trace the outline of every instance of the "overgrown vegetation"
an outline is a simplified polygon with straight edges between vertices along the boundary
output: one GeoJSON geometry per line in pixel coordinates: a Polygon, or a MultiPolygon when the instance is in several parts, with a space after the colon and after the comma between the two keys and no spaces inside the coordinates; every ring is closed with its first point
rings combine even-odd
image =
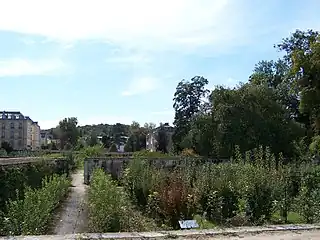
{"type": "MultiPolygon", "coordinates": [[[[33,235],[44,234],[47,229],[48,223],[52,216],[53,211],[64,198],[67,194],[70,182],[65,175],[58,176],[57,174],[50,177],[45,177],[42,181],[41,187],[37,189],[32,189],[31,187],[27,187],[23,193],[22,199],[17,198],[16,200],[9,200],[6,205],[6,211],[2,219],[2,224],[1,235],[33,235]]],[[[19,194],[18,190],[16,194],[19,194]]]]}
{"type": "Polygon", "coordinates": [[[284,165],[282,155],[274,156],[269,149],[261,147],[242,155],[238,147],[232,162],[217,164],[197,164],[190,159],[184,162],[188,165],[172,169],[157,168],[150,165],[147,160],[137,158],[131,162],[126,170],[122,181],[125,190],[135,204],[145,215],[155,219],[159,226],[165,225],[174,229],[178,228],[178,219],[192,219],[199,215],[203,216],[203,220],[220,225],[259,225],[265,223],[280,222],[290,222],[289,216],[294,213],[300,216],[304,222],[311,223],[319,221],[319,214],[320,208],[319,201],[320,168],[310,163],[284,165]],[[274,219],[278,215],[281,219],[274,219]]]}
{"type": "Polygon", "coordinates": [[[143,215],[134,209],[128,198],[121,188],[118,187],[116,183],[112,180],[110,176],[105,174],[100,168],[94,171],[89,190],[88,195],[89,221],[89,227],[91,232],[107,232],[130,231],[140,231],[155,230],[156,226],[152,220],[143,216],[143,215]]]}
{"type": "Polygon", "coordinates": [[[65,184],[70,181],[66,177],[69,173],[68,161],[63,160],[51,161],[44,159],[43,160],[35,163],[25,164],[18,166],[2,166],[0,170],[0,210],[1,214],[0,223],[0,235],[17,234],[35,234],[44,233],[46,224],[51,212],[58,202],[58,196],[63,197],[67,188],[65,184]],[[38,224],[39,221],[44,221],[44,225],[38,224]],[[31,216],[24,216],[28,213],[31,216]],[[38,218],[34,218],[37,214],[38,218]]]}

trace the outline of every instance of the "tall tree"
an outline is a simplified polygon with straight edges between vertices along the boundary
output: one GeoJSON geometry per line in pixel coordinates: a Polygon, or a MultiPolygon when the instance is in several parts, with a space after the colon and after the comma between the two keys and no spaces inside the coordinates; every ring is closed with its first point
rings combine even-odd
{"type": "Polygon", "coordinates": [[[299,92],[295,85],[290,73],[290,67],[287,62],[283,59],[279,59],[276,61],[261,61],[256,64],[253,73],[249,78],[249,82],[255,85],[263,85],[268,87],[274,90],[276,94],[278,102],[283,105],[289,110],[291,118],[303,123],[303,119],[299,111],[299,92]]]}
{"type": "Polygon", "coordinates": [[[166,130],[163,124],[161,123],[160,122],[160,126],[157,132],[157,137],[156,135],[157,143],[157,151],[159,151],[163,153],[168,153],[168,135],[166,130]]]}
{"type": "Polygon", "coordinates": [[[98,142],[97,134],[93,131],[90,136],[89,141],[89,146],[93,146],[99,143],[98,142]]]}
{"type": "Polygon", "coordinates": [[[216,88],[213,92],[213,107],[212,114],[214,126],[216,128],[213,140],[220,142],[218,152],[223,156],[228,156],[233,150],[236,144],[244,151],[249,150],[259,146],[259,145],[270,146],[274,153],[281,152],[288,156],[292,153],[292,142],[299,139],[303,134],[304,129],[298,124],[290,118],[290,114],[288,110],[284,108],[277,100],[277,96],[272,89],[264,85],[259,85],[245,84],[237,89],[216,88]]]}
{"type": "Polygon", "coordinates": [[[175,114],[174,121],[175,131],[172,138],[173,142],[174,149],[178,152],[182,150],[182,146],[180,144],[185,136],[187,136],[189,129],[190,131],[191,126],[190,124],[195,115],[199,113],[201,109],[202,102],[202,98],[206,96],[209,91],[204,88],[208,84],[208,80],[203,77],[198,76],[191,78],[191,81],[187,81],[183,80],[178,83],[174,97],[174,102],[173,106],[175,110],[175,114]]]}
{"type": "Polygon", "coordinates": [[[284,39],[281,43],[277,45],[278,49],[283,51],[286,53],[285,58],[291,68],[291,73],[299,90],[300,96],[300,101],[299,108],[301,112],[308,116],[309,122],[314,126],[315,134],[319,134],[320,130],[320,42],[320,36],[318,32],[312,30],[304,31],[297,30],[289,37],[284,39]]]}
{"type": "Polygon", "coordinates": [[[133,121],[130,127],[130,137],[129,137],[125,146],[125,151],[133,152],[138,151],[139,151],[146,148],[146,136],[148,132],[148,131],[146,128],[142,127],[139,126],[141,125],[137,122],[133,121]]]}
{"type": "Polygon", "coordinates": [[[79,131],[77,127],[78,122],[76,117],[72,117],[70,118],[66,118],[59,122],[58,128],[58,132],[59,138],[61,142],[61,147],[63,148],[67,147],[67,148],[76,146],[79,135],[79,131]]]}

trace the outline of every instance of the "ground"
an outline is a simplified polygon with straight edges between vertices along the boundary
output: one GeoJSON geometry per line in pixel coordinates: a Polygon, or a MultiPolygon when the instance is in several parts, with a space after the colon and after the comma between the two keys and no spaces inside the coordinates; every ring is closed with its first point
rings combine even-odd
{"type": "Polygon", "coordinates": [[[81,233],[86,232],[87,228],[87,220],[86,189],[87,186],[83,183],[84,179],[83,180],[84,173],[83,175],[83,170],[78,170],[76,173],[72,174],[72,185],[70,188],[70,192],[68,197],[64,203],[62,207],[62,211],[58,214],[55,226],[51,234],[60,235],[76,233],[81,233]]]}
{"type": "MultiPolygon", "coordinates": [[[[198,240],[204,239],[209,240],[263,240],[316,240],[320,239],[320,230],[315,230],[317,231],[292,231],[280,232],[268,233],[254,234],[256,235],[250,234],[240,234],[236,236],[229,236],[231,235],[225,236],[209,237],[191,238],[186,238],[191,240],[197,239],[198,240]]],[[[176,238],[180,240],[185,239],[186,239],[185,237],[181,237],[182,238],[176,238]]]]}

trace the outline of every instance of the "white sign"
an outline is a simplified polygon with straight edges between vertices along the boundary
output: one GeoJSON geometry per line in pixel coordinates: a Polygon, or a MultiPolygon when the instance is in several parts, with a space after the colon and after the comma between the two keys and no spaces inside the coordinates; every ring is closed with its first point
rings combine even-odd
{"type": "Polygon", "coordinates": [[[180,228],[183,229],[188,229],[199,228],[199,226],[197,222],[195,221],[197,220],[183,220],[179,221],[180,228]]]}

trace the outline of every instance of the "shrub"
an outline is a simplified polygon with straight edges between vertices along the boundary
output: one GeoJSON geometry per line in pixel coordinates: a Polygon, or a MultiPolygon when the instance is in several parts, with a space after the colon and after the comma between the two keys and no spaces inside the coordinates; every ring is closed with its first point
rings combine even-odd
{"type": "Polygon", "coordinates": [[[198,200],[196,194],[189,184],[189,182],[184,174],[174,171],[176,172],[169,173],[165,181],[160,182],[156,187],[157,191],[150,195],[148,199],[148,206],[147,208],[149,213],[152,217],[164,220],[162,223],[167,224],[174,228],[179,228],[178,221],[184,219],[192,219],[196,212],[198,200]]]}
{"type": "Polygon", "coordinates": [[[144,217],[133,208],[129,200],[123,191],[117,187],[117,184],[112,180],[110,176],[105,174],[101,169],[94,170],[92,179],[88,193],[89,222],[89,229],[93,232],[107,232],[130,231],[141,231],[152,230],[155,228],[155,224],[151,220],[144,217]]]}
{"type": "Polygon", "coordinates": [[[133,201],[135,203],[139,206],[143,207],[143,206],[147,205],[148,197],[152,190],[155,181],[158,175],[156,174],[154,169],[148,164],[147,160],[143,160],[138,158],[134,158],[131,162],[130,160],[128,167],[125,169],[122,182],[123,182],[124,188],[130,197],[133,201]]]}
{"type": "Polygon", "coordinates": [[[7,235],[36,235],[45,233],[48,221],[51,217],[52,212],[67,193],[70,182],[63,174],[62,176],[54,175],[51,177],[46,177],[42,182],[42,187],[38,189],[33,189],[29,187],[26,188],[23,199],[11,200],[7,203],[6,212],[4,215],[2,234],[7,235]]]}
{"type": "Polygon", "coordinates": [[[309,166],[306,170],[302,177],[301,190],[299,195],[297,199],[297,210],[302,216],[307,223],[313,223],[320,220],[320,190],[319,192],[320,184],[320,167],[309,166]]]}
{"type": "Polygon", "coordinates": [[[0,212],[5,210],[5,206],[6,202],[10,199],[12,200],[23,199],[24,195],[25,188],[28,187],[34,189],[38,188],[42,186],[42,179],[47,176],[51,176],[54,174],[58,174],[60,175],[66,173],[66,162],[63,160],[54,162],[44,160],[36,163],[25,164],[18,166],[4,166],[0,167],[0,212]]]}
{"type": "Polygon", "coordinates": [[[316,135],[318,136],[313,137],[312,142],[309,147],[311,153],[317,156],[318,157],[320,157],[320,135],[316,135]]]}
{"type": "Polygon", "coordinates": [[[84,166],[84,159],[87,158],[102,157],[104,154],[104,150],[103,146],[98,144],[99,145],[85,147],[81,149],[79,154],[76,156],[75,161],[76,168],[83,168],[84,166]]]}
{"type": "Polygon", "coordinates": [[[205,212],[208,219],[220,223],[225,222],[229,219],[235,216],[238,210],[239,203],[240,197],[240,180],[241,174],[239,174],[239,170],[241,170],[240,165],[227,163],[225,164],[208,164],[198,168],[197,176],[197,180],[195,186],[198,190],[198,194],[200,197],[200,203],[202,211],[205,212]]]}
{"type": "Polygon", "coordinates": [[[151,166],[146,156],[141,155],[129,163],[122,180],[124,188],[135,204],[143,209],[147,209],[147,213],[160,224],[166,224],[172,228],[177,228],[179,219],[189,219],[199,215],[206,220],[219,224],[234,224],[238,225],[249,224],[262,224],[271,222],[273,216],[278,215],[287,223],[289,215],[294,211],[304,217],[306,222],[314,222],[320,219],[320,205],[317,201],[320,197],[320,191],[316,190],[320,187],[320,168],[305,161],[295,161],[291,163],[285,162],[281,153],[276,157],[268,147],[260,147],[242,154],[237,146],[231,162],[217,164],[207,163],[200,161],[186,161],[187,158],[180,160],[187,164],[181,167],[177,166],[173,169],[167,169],[159,167],[151,166]]]}
{"type": "Polygon", "coordinates": [[[197,155],[193,149],[185,148],[181,153],[182,156],[188,156],[195,157],[200,155],[197,155]]]}
{"type": "Polygon", "coordinates": [[[7,155],[7,153],[5,149],[1,148],[0,149],[0,157],[6,157],[7,155]]]}

